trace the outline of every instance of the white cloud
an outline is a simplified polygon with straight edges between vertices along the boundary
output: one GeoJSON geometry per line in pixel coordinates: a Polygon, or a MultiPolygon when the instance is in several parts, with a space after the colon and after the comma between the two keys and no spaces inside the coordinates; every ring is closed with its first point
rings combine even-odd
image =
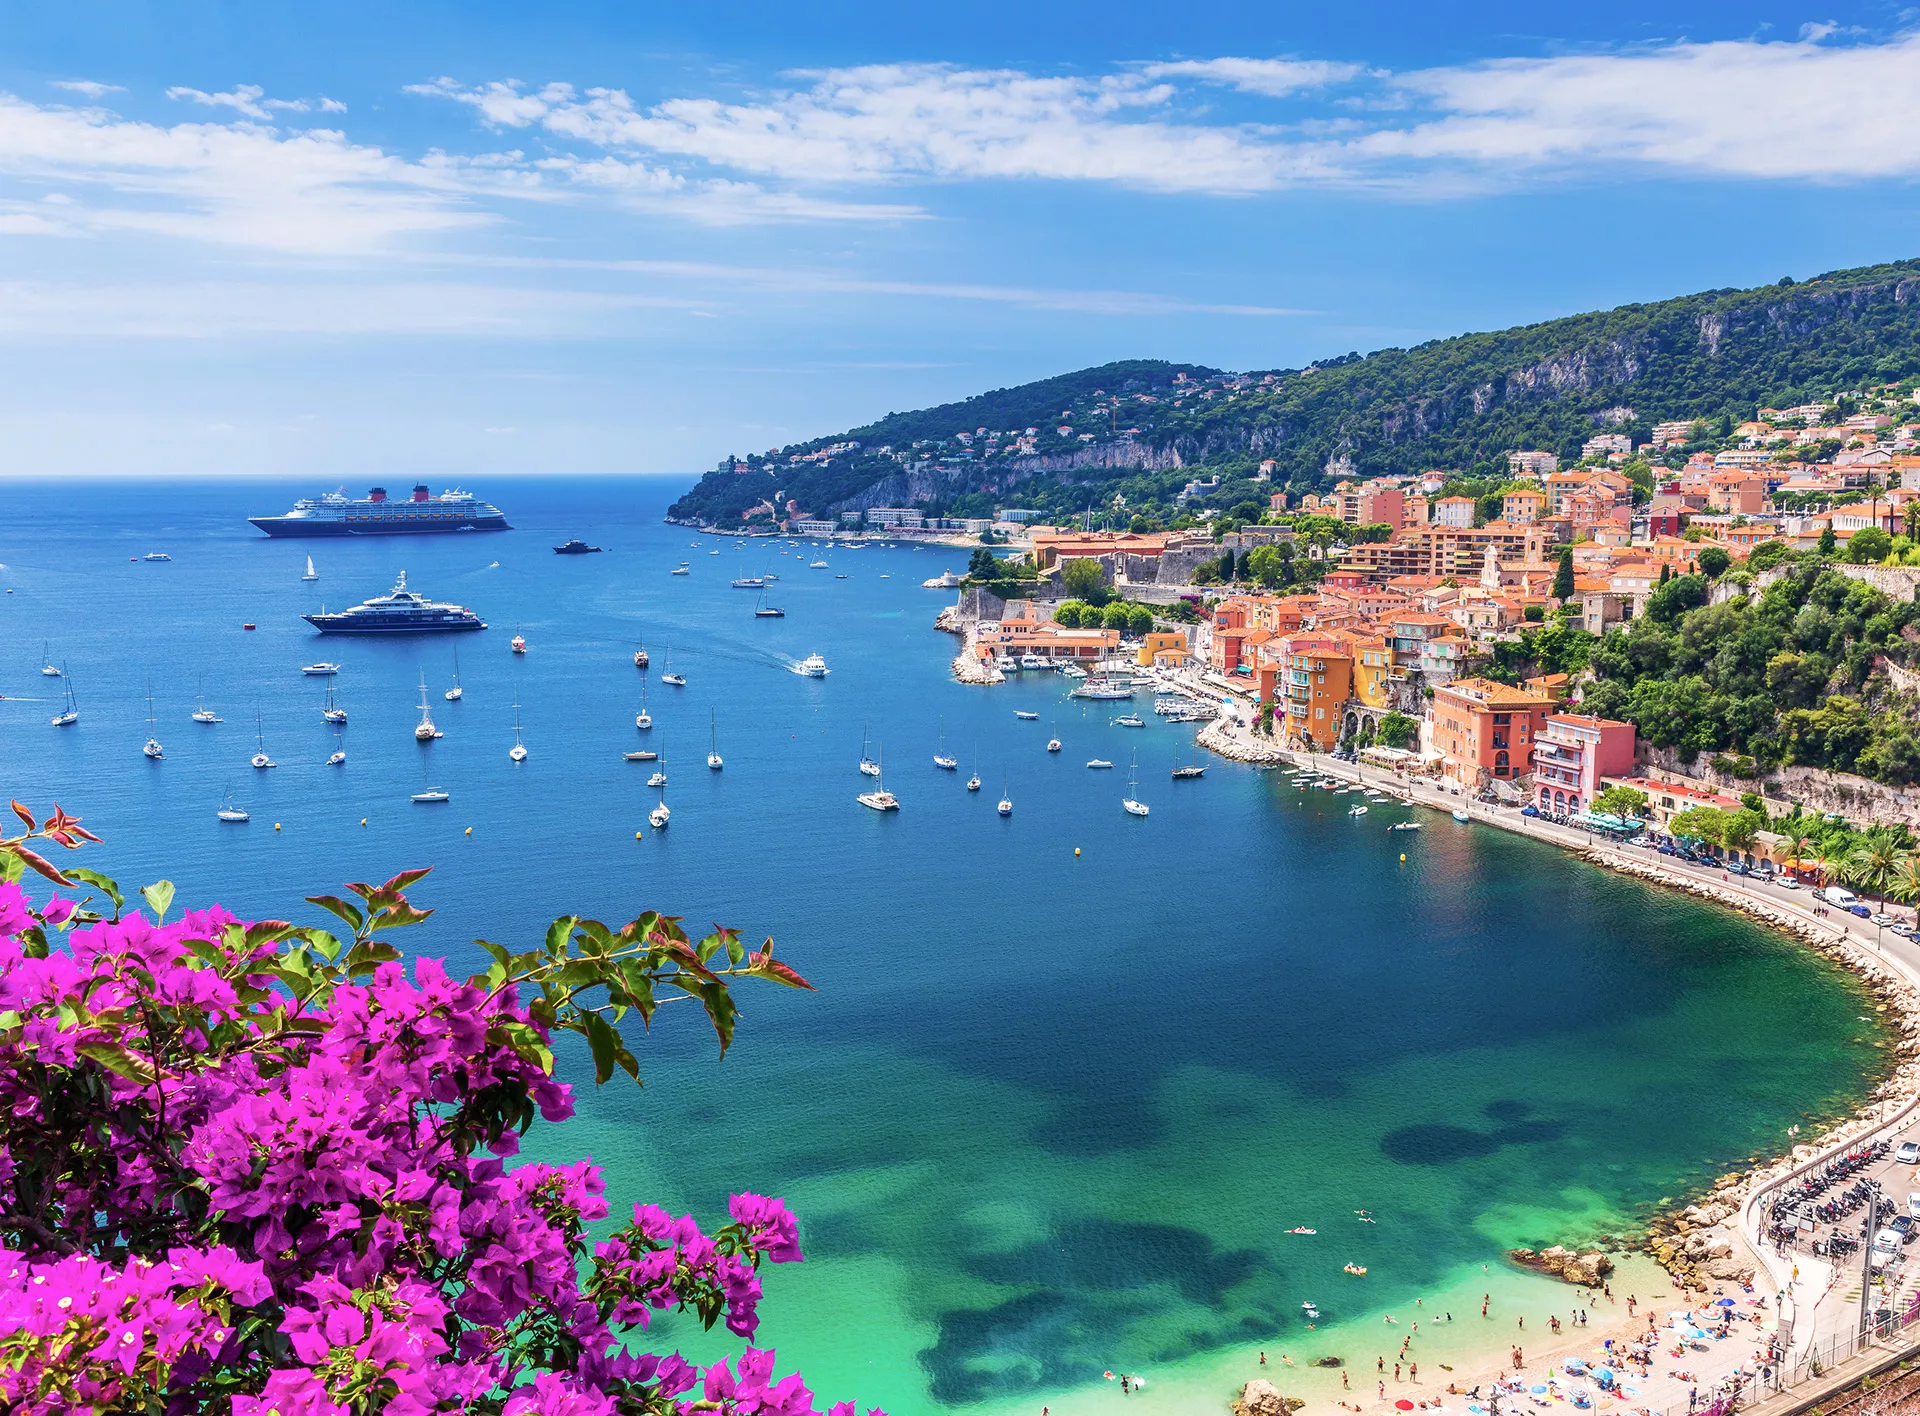
{"type": "Polygon", "coordinates": [[[97,100],[109,93],[126,91],[123,87],[90,80],[56,80],[51,82],[52,87],[63,90],[78,93],[86,97],[97,100]]]}
{"type": "MultiPolygon", "coordinates": [[[[208,92],[185,86],[170,87],[166,92],[167,98],[175,100],[186,99],[203,106],[230,108],[246,116],[264,120],[271,116],[261,101],[265,92],[260,86],[243,84],[228,92],[208,92]]],[[[281,107],[286,105],[277,101],[270,101],[281,107]]]]}
{"type": "Polygon", "coordinates": [[[1638,168],[1715,177],[1843,181],[1920,175],[1920,148],[1902,138],[1920,126],[1920,34],[1904,34],[1884,43],[1830,46],[1809,42],[1684,42],[1641,51],[1501,61],[1401,75],[1395,82],[1438,116],[1356,138],[1347,153],[1357,168],[1391,160],[1433,170],[1462,164],[1511,172],[1518,169],[1638,168]]]}
{"type": "Polygon", "coordinates": [[[1149,78],[1191,78],[1227,85],[1244,92],[1279,98],[1350,81],[1365,72],[1360,65],[1328,61],[1223,57],[1214,59],[1157,63],[1143,66],[1140,73],[1149,78]]]}

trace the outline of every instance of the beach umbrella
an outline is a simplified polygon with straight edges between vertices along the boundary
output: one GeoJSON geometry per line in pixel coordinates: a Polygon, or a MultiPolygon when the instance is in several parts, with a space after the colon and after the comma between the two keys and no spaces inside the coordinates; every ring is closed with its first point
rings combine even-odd
{"type": "Polygon", "coordinates": [[[1733,1298],[1726,1298],[1724,1297],[1717,1300],[1715,1305],[1724,1308],[1731,1308],[1737,1305],[1733,1298]]]}
{"type": "Polygon", "coordinates": [[[1410,1411],[1414,1409],[1414,1402],[1402,1398],[1394,1403],[1396,1409],[1403,1411],[1410,1411]]]}

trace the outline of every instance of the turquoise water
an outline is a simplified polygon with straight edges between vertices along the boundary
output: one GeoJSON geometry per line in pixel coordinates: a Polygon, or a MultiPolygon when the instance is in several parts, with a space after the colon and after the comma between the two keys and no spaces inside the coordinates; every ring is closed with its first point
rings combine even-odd
{"type": "MultiPolygon", "coordinates": [[[[1535,843],[1424,813],[1421,833],[1387,833],[1399,807],[1349,819],[1341,799],[1224,762],[1197,783],[1169,782],[1192,728],[1113,729],[1047,677],[982,691],[948,681],[953,641],[929,628],[946,596],[918,584],[964,556],[928,549],[794,552],[691,534],[658,521],[679,484],[641,480],[488,485],[520,531],[401,542],[266,542],[242,517],[284,509],[301,487],[6,488],[0,549],[0,788],[32,804],[58,799],[106,837],[91,863],[132,883],[168,874],[188,897],[274,915],[337,883],[434,863],[416,898],[438,911],[408,945],[469,962],[475,935],[522,945],[561,911],[621,920],[650,907],[767,936],[821,991],[748,990],[739,1042],[721,1065],[697,1017],[664,1015],[639,1051],[648,1086],[582,1093],[580,1121],[539,1140],[544,1154],[595,1156],[619,1205],[644,1197],[717,1219],[730,1188],[785,1193],[800,1213],[809,1263],[773,1273],[762,1335],[820,1391],[912,1415],[953,1410],[1068,1410],[1109,1397],[1108,1369],[1147,1374],[1146,1409],[1216,1409],[1262,1348],[1330,1349],[1370,1367],[1377,1314],[1425,1297],[1495,1291],[1510,1308],[1549,1301],[1537,1281],[1501,1271],[1502,1248],[1619,1230],[1649,1206],[1779,1143],[1788,1124],[1851,1106],[1884,1055],[1858,990],[1742,918],[1595,871],[1535,843]],[[297,616],[383,591],[400,568],[422,592],[473,604],[492,629],[454,640],[319,641],[297,616]],[[640,635],[655,656],[648,701],[668,758],[671,831],[643,835],[649,766],[626,763],[642,681],[629,659],[640,635]],[[320,656],[340,660],[348,766],[328,769],[321,682],[296,671],[320,656]],[[854,804],[864,725],[905,808],[884,818],[854,804]],[[41,643],[69,664],[83,721],[52,730],[41,643]],[[730,578],[772,568],[786,620],[758,621],[730,578]],[[444,738],[423,749],[410,737],[422,670],[444,738]],[[986,780],[976,796],[929,762],[944,727],[945,745],[986,780]],[[1125,763],[1137,750],[1146,821],[1121,813],[1125,763]],[[141,759],[151,678],[167,760],[141,759]],[[212,813],[228,790],[254,814],[247,827],[221,827],[212,813]],[[257,711],[278,770],[249,770],[257,711]],[[575,533],[611,550],[560,559],[548,547],[575,533]],[[446,808],[406,801],[427,777],[453,793],[446,808]],[[816,650],[834,672],[813,682],[786,668],[816,650]],[[530,761],[507,761],[517,694],[530,761]],[[187,721],[199,691],[227,720],[211,729],[187,721]],[[727,767],[703,767],[712,710],[727,767]],[[457,646],[465,701],[443,702],[457,646]],[[685,690],[658,683],[669,644],[685,690]],[[993,815],[1004,772],[1015,816],[993,815]],[[1055,716],[1065,752],[1043,752],[1055,716]],[[311,550],[323,579],[297,579],[311,550]],[[1301,1302],[1327,1314],[1307,1332],[1301,1302]]],[[[659,1340],[719,1350],[670,1321],[659,1340]]]]}

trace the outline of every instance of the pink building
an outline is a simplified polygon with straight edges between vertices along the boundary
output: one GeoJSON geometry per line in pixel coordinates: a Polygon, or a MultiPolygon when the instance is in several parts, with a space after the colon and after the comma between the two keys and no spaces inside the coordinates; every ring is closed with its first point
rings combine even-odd
{"type": "Polygon", "coordinates": [[[1548,716],[1536,741],[1532,766],[1536,786],[1535,803],[1544,813],[1573,814],[1589,809],[1594,796],[1602,789],[1601,778],[1625,776],[1632,772],[1635,754],[1635,730],[1633,724],[1562,712],[1548,716]]]}

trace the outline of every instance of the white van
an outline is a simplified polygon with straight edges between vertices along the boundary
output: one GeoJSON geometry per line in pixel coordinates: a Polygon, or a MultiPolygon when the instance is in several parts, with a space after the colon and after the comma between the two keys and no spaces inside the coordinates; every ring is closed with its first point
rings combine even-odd
{"type": "Polygon", "coordinates": [[[1857,897],[1850,891],[1841,886],[1829,885],[1818,892],[1821,898],[1830,904],[1845,909],[1857,903],[1857,897]]]}

